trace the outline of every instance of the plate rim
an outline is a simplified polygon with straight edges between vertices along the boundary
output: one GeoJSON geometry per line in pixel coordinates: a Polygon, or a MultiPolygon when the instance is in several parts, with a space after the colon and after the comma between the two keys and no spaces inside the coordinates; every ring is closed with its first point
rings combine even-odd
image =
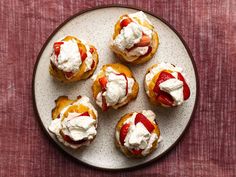
{"type": "Polygon", "coordinates": [[[37,56],[36,61],[34,65],[32,81],[32,87],[33,107],[34,111],[36,114],[37,121],[41,124],[41,128],[44,132],[49,138],[51,142],[53,142],[54,146],[74,161],[78,162],[83,165],[91,167],[95,169],[104,170],[109,171],[134,170],[137,168],[142,168],[147,166],[161,158],[167,154],[170,150],[174,148],[182,138],[186,131],[189,127],[191,120],[192,120],[198,106],[199,98],[199,78],[195,61],[191,51],[187,44],[180,33],[167,21],[161,17],[147,10],[143,9],[140,8],[133,5],[112,4],[108,5],[101,5],[84,9],[85,10],[81,10],[65,19],[65,20],[56,27],[47,38],[40,50],[40,51],[37,56]],[[136,165],[130,167],[120,168],[112,168],[100,167],[87,163],[76,158],[70,154],[58,145],[49,134],[46,129],[40,117],[39,112],[36,105],[35,92],[35,77],[39,62],[43,52],[50,41],[57,32],[67,23],[71,20],[85,13],[96,10],[106,8],[113,8],[111,7],[125,8],[142,11],[160,20],[161,21],[171,29],[177,36],[181,41],[185,48],[191,60],[191,62],[193,66],[196,82],[196,96],[192,113],[184,129],[180,135],[170,147],[166,149],[163,153],[154,158],[149,161],[136,165]]]}

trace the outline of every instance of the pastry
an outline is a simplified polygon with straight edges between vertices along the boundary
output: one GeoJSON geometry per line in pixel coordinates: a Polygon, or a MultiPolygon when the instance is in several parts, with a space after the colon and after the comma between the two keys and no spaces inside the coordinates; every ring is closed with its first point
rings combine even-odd
{"type": "Polygon", "coordinates": [[[115,25],[114,32],[112,39],[111,46],[111,50],[122,60],[134,64],[140,64],[145,62],[151,59],[156,52],[158,47],[159,43],[158,35],[154,28],[154,27],[145,14],[141,11],[138,12],[121,16],[115,25]]]}
{"type": "Polygon", "coordinates": [[[142,157],[146,156],[151,153],[156,149],[158,145],[158,141],[160,137],[160,131],[156,122],[155,115],[151,110],[144,110],[140,113],[136,112],[129,113],[123,116],[119,121],[116,126],[115,137],[115,142],[117,147],[128,157],[142,157]]]}
{"type": "Polygon", "coordinates": [[[98,118],[97,112],[90,102],[88,97],[84,96],[80,96],[75,100],[71,100],[65,96],[61,96],[55,101],[56,107],[52,111],[52,121],[49,127],[49,131],[54,134],[60,142],[69,147],[76,149],[83,145],[89,145],[95,137],[97,133],[96,129],[98,121],[97,116],[98,118]]]}
{"type": "Polygon", "coordinates": [[[190,97],[190,89],[186,81],[183,73],[182,72],[182,68],[173,65],[169,63],[163,63],[165,62],[162,63],[153,65],[151,68],[149,68],[145,77],[145,87],[146,93],[152,103],[166,107],[171,107],[180,105],[186,100],[190,97]]]}
{"type": "Polygon", "coordinates": [[[107,111],[108,107],[113,107],[114,109],[118,109],[118,108],[127,104],[132,100],[136,98],[138,93],[139,87],[132,73],[129,68],[121,64],[117,63],[113,64],[107,64],[103,66],[101,70],[98,74],[93,76],[92,78],[94,81],[92,86],[93,96],[96,101],[97,105],[102,108],[103,111],[107,111]]]}
{"type": "Polygon", "coordinates": [[[55,42],[53,46],[53,51],[50,58],[50,65],[49,70],[51,75],[55,78],[61,81],[66,82],[72,82],[77,81],[88,78],[88,77],[92,75],[96,68],[98,63],[98,55],[97,51],[95,47],[84,42],[80,40],[73,36],[67,36],[60,40],[55,42]]]}

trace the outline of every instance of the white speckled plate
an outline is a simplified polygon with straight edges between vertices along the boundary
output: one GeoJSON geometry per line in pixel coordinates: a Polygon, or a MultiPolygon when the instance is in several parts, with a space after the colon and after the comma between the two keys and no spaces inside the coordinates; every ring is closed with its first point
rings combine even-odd
{"type": "Polygon", "coordinates": [[[153,15],[146,13],[148,17],[154,25],[159,35],[160,43],[158,50],[153,59],[144,64],[136,66],[130,66],[140,86],[140,90],[137,99],[131,102],[126,106],[118,110],[110,110],[104,114],[96,105],[99,115],[99,124],[97,137],[89,147],[84,147],[78,150],[73,150],[65,147],[57,141],[53,134],[49,133],[48,128],[51,121],[51,111],[55,105],[54,100],[59,96],[66,95],[73,99],[78,95],[85,95],[91,98],[93,105],[95,105],[91,90],[92,80],[90,79],[71,84],[65,84],[55,81],[49,74],[48,69],[50,60],[49,59],[54,41],[61,38],[66,35],[73,35],[85,40],[96,46],[98,50],[100,61],[95,73],[99,71],[102,65],[109,63],[120,62],[113,54],[109,48],[108,44],[113,32],[114,25],[119,17],[123,14],[137,12],[137,8],[110,6],[108,7],[100,7],[79,13],[67,20],[55,30],[46,42],[38,56],[38,60],[35,67],[33,86],[34,103],[41,122],[45,130],[50,136],[63,150],[76,159],[91,166],[106,169],[125,169],[139,166],[158,158],[167,152],[180,138],[189,123],[196,104],[198,83],[195,65],[190,52],[183,40],[172,27],[163,20],[153,15]],[[128,159],[114,146],[114,132],[115,126],[120,117],[128,112],[135,111],[139,111],[144,109],[151,109],[156,113],[163,140],[159,145],[158,149],[154,153],[147,157],[142,159],[128,159]],[[164,61],[183,67],[190,85],[191,93],[190,99],[181,106],[174,108],[167,109],[167,108],[156,107],[150,104],[144,90],[143,83],[144,75],[148,67],[158,62],[164,61]]]}

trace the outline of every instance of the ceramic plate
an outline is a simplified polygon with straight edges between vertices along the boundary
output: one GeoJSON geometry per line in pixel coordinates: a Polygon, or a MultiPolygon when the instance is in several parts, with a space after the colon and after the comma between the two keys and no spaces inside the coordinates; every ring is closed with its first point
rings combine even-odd
{"type": "Polygon", "coordinates": [[[35,68],[33,84],[34,103],[41,122],[46,132],[63,150],[76,159],[84,163],[98,168],[109,169],[125,169],[139,166],[159,158],[175,145],[183,133],[189,123],[196,104],[197,92],[198,85],[195,65],[190,52],[185,43],[177,32],[168,24],[164,20],[149,13],[145,12],[153,24],[159,35],[160,43],[158,50],[154,57],[148,62],[144,64],[136,66],[129,66],[133,72],[135,77],[139,83],[140,89],[137,99],[126,106],[117,110],[110,110],[104,114],[96,105],[92,97],[92,92],[91,88],[92,82],[91,78],[71,84],[64,84],[54,80],[50,75],[48,69],[50,61],[49,57],[52,51],[53,43],[64,36],[69,35],[77,36],[79,39],[83,39],[96,46],[99,56],[99,64],[95,73],[99,71],[102,65],[109,63],[120,62],[111,51],[108,46],[110,40],[113,33],[114,24],[122,14],[138,12],[138,8],[110,6],[108,7],[100,7],[81,12],[68,19],[56,29],[46,42],[43,47],[39,55],[35,68]],[[89,147],[84,147],[78,150],[73,150],[66,147],[59,143],[55,137],[48,130],[51,120],[51,111],[55,105],[54,100],[62,95],[66,95],[73,99],[78,95],[84,95],[89,96],[94,106],[97,108],[99,115],[99,123],[97,137],[89,147]],[[162,140],[155,152],[147,157],[142,159],[127,159],[120,151],[116,149],[114,142],[114,134],[115,126],[121,116],[128,112],[135,111],[139,111],[145,109],[152,109],[156,114],[161,132],[162,140]],[[167,108],[156,107],[150,104],[144,90],[143,83],[145,71],[154,64],[162,61],[169,62],[183,68],[189,82],[191,93],[190,99],[181,106],[174,108],[167,109],[167,108]]]}

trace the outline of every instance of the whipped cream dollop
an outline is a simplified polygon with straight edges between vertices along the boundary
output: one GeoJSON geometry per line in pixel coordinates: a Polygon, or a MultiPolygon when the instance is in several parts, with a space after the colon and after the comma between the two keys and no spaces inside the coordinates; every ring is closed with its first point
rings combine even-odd
{"type": "MultiPolygon", "coordinates": [[[[128,132],[125,138],[124,143],[125,141],[124,145],[125,147],[131,150],[135,149],[137,150],[142,149],[142,150],[141,154],[145,156],[146,155],[149,153],[155,141],[158,140],[158,136],[155,132],[151,133],[147,130],[145,126],[140,122],[135,125],[135,118],[137,114],[136,112],[132,114],[132,116],[125,121],[124,124],[129,123],[130,123],[130,128],[129,126],[128,132]]],[[[149,119],[150,122],[154,123],[155,117],[155,113],[154,113],[150,110],[145,110],[141,112],[145,117],[149,119]]],[[[116,132],[116,138],[118,142],[119,140],[119,132],[116,132]]]]}
{"type": "MultiPolygon", "coordinates": [[[[144,26],[142,26],[145,21],[151,25],[151,22],[148,20],[146,15],[141,11],[139,12],[127,15],[134,21],[130,23],[125,27],[123,27],[118,36],[113,40],[111,45],[117,49],[118,50],[124,52],[129,56],[131,56],[131,58],[131,60],[134,60],[134,58],[132,58],[133,55],[134,56],[138,57],[147,53],[148,51],[148,46],[142,47],[138,47],[133,49],[129,51],[126,49],[128,49],[132,48],[135,44],[139,43],[141,39],[143,34],[147,35],[148,37],[152,39],[153,30],[151,30],[148,28],[144,26]],[[141,25],[140,23],[141,21],[141,25]]],[[[124,16],[120,21],[120,22],[124,19],[128,17],[126,16],[124,16]]]]}
{"type": "MultiPolygon", "coordinates": [[[[126,77],[122,74],[121,74],[116,71],[111,67],[107,67],[105,73],[106,79],[107,77],[106,91],[102,93],[103,92],[99,92],[96,99],[96,103],[101,107],[102,107],[102,96],[104,96],[106,100],[107,106],[112,106],[122,102],[127,99],[127,97],[131,92],[132,94],[132,89],[134,84],[134,80],[133,78],[126,77]],[[128,83],[128,91],[126,94],[126,89],[128,83]]],[[[92,78],[96,80],[96,76],[92,78]]]]}
{"type": "MultiPolygon", "coordinates": [[[[89,144],[89,140],[91,140],[95,137],[97,133],[96,129],[97,125],[97,119],[92,118],[90,115],[88,116],[81,115],[84,113],[70,112],[69,112],[67,117],[65,117],[62,121],[62,118],[64,114],[68,109],[72,105],[70,105],[69,105],[62,110],[60,114],[60,118],[54,119],[49,127],[49,131],[53,133],[57,136],[58,140],[67,146],[74,148],[77,148],[81,146],[81,145],[85,145],[89,144]],[[64,140],[60,132],[64,133],[62,134],[68,136],[74,141],[87,140],[79,144],[71,144],[64,140]]],[[[78,105],[82,104],[87,107],[93,111],[96,117],[97,117],[97,112],[93,106],[91,104],[88,97],[83,96],[76,102],[72,104],[73,105],[78,105]]]]}
{"type": "MultiPolygon", "coordinates": [[[[68,41],[63,41],[63,44],[60,45],[60,52],[58,56],[54,53],[52,55],[50,59],[57,68],[65,72],[72,72],[74,73],[79,70],[82,63],[81,56],[80,54],[78,45],[76,40],[74,39],[72,39],[68,41]]],[[[84,43],[84,44],[86,48],[86,52],[87,56],[85,60],[86,67],[85,72],[91,69],[91,67],[93,63],[93,58],[91,53],[90,52],[90,48],[88,44],[84,43]]]]}
{"type": "Polygon", "coordinates": [[[150,83],[155,76],[157,74],[164,70],[169,70],[173,72],[170,74],[176,78],[169,79],[163,82],[159,85],[160,89],[161,90],[166,92],[170,94],[172,97],[174,101],[173,104],[173,106],[180,105],[182,104],[184,100],[183,93],[183,82],[178,79],[178,72],[180,72],[183,76],[182,72],[182,68],[175,66],[169,63],[165,63],[164,62],[160,63],[155,67],[151,69],[149,73],[145,76],[145,89],[147,94],[149,95],[149,89],[148,87],[150,83]]]}

